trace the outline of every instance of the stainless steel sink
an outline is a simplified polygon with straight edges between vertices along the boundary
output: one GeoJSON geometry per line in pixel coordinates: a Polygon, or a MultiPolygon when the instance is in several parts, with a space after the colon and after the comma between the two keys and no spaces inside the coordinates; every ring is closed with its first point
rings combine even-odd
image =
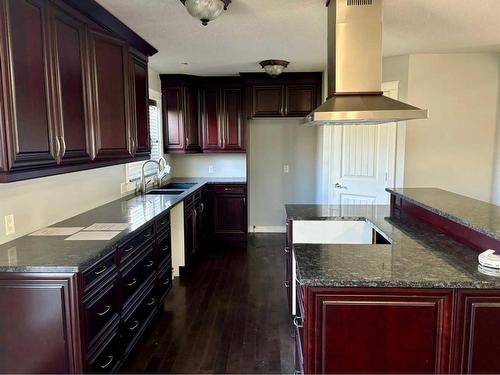
{"type": "Polygon", "coordinates": [[[187,183],[171,182],[173,183],[169,183],[162,187],[161,189],[181,189],[185,190],[190,188],[197,184],[195,183],[187,183]]]}
{"type": "Polygon", "coordinates": [[[171,195],[175,196],[184,193],[184,191],[182,190],[168,190],[164,189],[158,190],[160,189],[154,189],[156,190],[152,190],[145,195],[171,195]]]}

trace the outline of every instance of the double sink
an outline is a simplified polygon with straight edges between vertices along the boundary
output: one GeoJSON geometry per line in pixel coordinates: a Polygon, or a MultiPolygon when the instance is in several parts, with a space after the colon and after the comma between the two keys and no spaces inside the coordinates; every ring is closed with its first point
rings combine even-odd
{"type": "Polygon", "coordinates": [[[179,195],[183,193],[187,190],[197,184],[195,183],[181,183],[171,182],[173,183],[169,183],[164,186],[160,188],[154,189],[148,192],[146,195],[175,195],[173,196],[179,195]]]}

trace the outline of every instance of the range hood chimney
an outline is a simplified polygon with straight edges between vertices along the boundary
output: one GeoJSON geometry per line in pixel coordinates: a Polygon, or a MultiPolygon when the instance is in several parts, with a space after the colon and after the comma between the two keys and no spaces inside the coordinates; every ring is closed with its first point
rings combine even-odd
{"type": "Polygon", "coordinates": [[[382,77],[382,6],[383,0],[332,0],[327,2],[328,16],[328,99],[301,121],[306,125],[353,125],[374,124],[427,118],[427,111],[384,96],[381,90],[382,77]]]}

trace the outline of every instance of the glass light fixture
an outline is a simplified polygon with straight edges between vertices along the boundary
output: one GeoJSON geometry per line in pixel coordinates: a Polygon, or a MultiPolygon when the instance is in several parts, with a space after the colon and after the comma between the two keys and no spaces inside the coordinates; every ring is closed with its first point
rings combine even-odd
{"type": "Polygon", "coordinates": [[[228,5],[231,3],[231,0],[180,0],[184,5],[191,16],[200,20],[205,27],[208,23],[208,22],[213,20],[221,14],[223,10],[227,10],[228,5]]]}
{"type": "Polygon", "coordinates": [[[266,73],[274,77],[280,75],[289,64],[289,62],[288,61],[280,60],[266,60],[259,62],[262,67],[266,72],[266,73]]]}

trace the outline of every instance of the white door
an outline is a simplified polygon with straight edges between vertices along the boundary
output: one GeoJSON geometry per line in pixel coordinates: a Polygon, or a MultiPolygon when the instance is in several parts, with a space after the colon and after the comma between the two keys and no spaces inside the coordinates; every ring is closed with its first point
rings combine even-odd
{"type": "MultiPolygon", "coordinates": [[[[329,187],[329,203],[334,204],[389,204],[389,195],[384,188],[394,185],[396,140],[396,123],[389,123],[380,125],[366,125],[338,126],[333,129],[329,187]]],[[[397,88],[397,81],[383,84],[382,89],[386,96],[397,99],[398,95],[397,88]]]]}

